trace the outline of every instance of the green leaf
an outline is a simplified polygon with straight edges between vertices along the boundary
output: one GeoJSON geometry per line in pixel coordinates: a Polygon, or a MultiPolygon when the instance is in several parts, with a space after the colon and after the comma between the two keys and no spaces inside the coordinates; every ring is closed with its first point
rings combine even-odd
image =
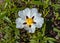
{"type": "Polygon", "coordinates": [[[44,1],[44,5],[43,3],[45,9],[46,8],[47,8],[50,3],[50,2],[51,1],[48,0],[44,1]]]}
{"type": "Polygon", "coordinates": [[[49,43],[54,43],[54,42],[49,40],[49,43]]]}
{"type": "Polygon", "coordinates": [[[7,17],[5,16],[3,19],[6,21],[11,23],[11,20],[7,17]]]}
{"type": "Polygon", "coordinates": [[[45,39],[52,41],[56,41],[56,39],[49,37],[48,37],[45,39]]]}
{"type": "Polygon", "coordinates": [[[30,43],[36,43],[36,40],[32,40],[34,39],[30,40],[30,43]]]}
{"type": "Polygon", "coordinates": [[[60,17],[56,18],[59,20],[60,20],[60,17]]]}
{"type": "Polygon", "coordinates": [[[54,10],[58,10],[60,7],[60,5],[58,4],[52,4],[52,6],[56,9],[54,10]]]}
{"type": "Polygon", "coordinates": [[[44,4],[40,1],[32,1],[31,4],[42,5],[44,4]]]}
{"type": "Polygon", "coordinates": [[[57,32],[60,32],[60,30],[59,30],[56,28],[52,29],[57,32]]]}
{"type": "Polygon", "coordinates": [[[2,11],[4,12],[0,12],[0,19],[4,17],[6,15],[6,11],[2,11]]]}
{"type": "Polygon", "coordinates": [[[56,19],[58,19],[59,14],[57,12],[56,15],[56,19]]]}
{"type": "Polygon", "coordinates": [[[42,36],[46,35],[45,34],[45,31],[46,25],[45,23],[44,26],[42,28],[42,36]]]}

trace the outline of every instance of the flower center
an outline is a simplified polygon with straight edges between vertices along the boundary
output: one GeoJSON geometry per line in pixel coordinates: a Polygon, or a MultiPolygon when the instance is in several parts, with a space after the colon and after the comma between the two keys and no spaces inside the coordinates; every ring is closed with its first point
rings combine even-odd
{"type": "Polygon", "coordinates": [[[27,25],[32,25],[34,21],[32,18],[27,18],[26,21],[27,25]]]}
{"type": "Polygon", "coordinates": [[[34,22],[33,18],[34,20],[34,16],[31,18],[30,19],[27,15],[26,18],[26,19],[24,23],[23,22],[24,26],[26,23],[30,28],[32,24],[36,24],[36,22],[34,22]]]}

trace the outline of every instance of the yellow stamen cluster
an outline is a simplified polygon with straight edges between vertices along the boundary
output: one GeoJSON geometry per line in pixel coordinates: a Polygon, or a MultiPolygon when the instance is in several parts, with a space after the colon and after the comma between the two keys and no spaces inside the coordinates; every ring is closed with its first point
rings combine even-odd
{"type": "Polygon", "coordinates": [[[34,21],[32,18],[27,18],[26,21],[27,25],[32,25],[34,21]]]}

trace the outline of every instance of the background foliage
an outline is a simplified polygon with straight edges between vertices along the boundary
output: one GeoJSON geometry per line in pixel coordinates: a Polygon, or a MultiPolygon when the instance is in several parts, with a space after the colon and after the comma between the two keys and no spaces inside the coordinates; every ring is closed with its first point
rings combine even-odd
{"type": "Polygon", "coordinates": [[[0,43],[60,43],[60,0],[0,0],[0,43]],[[21,30],[16,28],[16,26],[15,21],[18,16],[18,11],[20,10],[22,10],[28,7],[29,8],[37,8],[40,14],[41,13],[42,13],[42,17],[46,20],[45,21],[41,29],[36,29],[35,33],[33,34],[29,33],[23,29],[21,29],[21,30]]]}

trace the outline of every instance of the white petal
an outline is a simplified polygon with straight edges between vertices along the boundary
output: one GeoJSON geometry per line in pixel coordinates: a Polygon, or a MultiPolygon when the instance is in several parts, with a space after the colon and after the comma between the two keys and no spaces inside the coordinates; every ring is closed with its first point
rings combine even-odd
{"type": "Polygon", "coordinates": [[[23,10],[23,12],[25,15],[26,16],[30,17],[31,13],[30,15],[31,12],[29,8],[25,8],[27,9],[23,10]]]}
{"type": "Polygon", "coordinates": [[[34,25],[33,25],[30,27],[26,25],[24,28],[26,30],[30,33],[34,33],[35,31],[36,26],[34,25]]]}
{"type": "Polygon", "coordinates": [[[23,11],[19,11],[18,13],[18,17],[19,16],[23,19],[25,19],[25,13],[24,15],[23,11]]]}
{"type": "Polygon", "coordinates": [[[39,18],[42,14],[40,13],[38,13],[39,18]]]}
{"type": "Polygon", "coordinates": [[[38,14],[38,10],[36,8],[32,8],[31,11],[31,17],[36,16],[38,14]]]}
{"type": "Polygon", "coordinates": [[[33,17],[38,16],[40,17],[42,14],[38,13],[38,10],[36,8],[32,8],[31,11],[31,17],[35,16],[33,17]]]}
{"type": "Polygon", "coordinates": [[[39,11],[35,8],[33,8],[32,7],[31,12],[36,13],[39,11]]]}
{"type": "Polygon", "coordinates": [[[29,26],[27,25],[25,25],[24,28],[25,30],[29,30],[29,26]]]}
{"type": "Polygon", "coordinates": [[[24,20],[20,18],[17,18],[16,21],[16,28],[23,28],[24,27],[23,22],[24,24],[24,20]]]}
{"type": "Polygon", "coordinates": [[[26,19],[26,16],[30,17],[31,13],[30,15],[31,12],[29,8],[27,8],[23,10],[18,12],[18,14],[21,18],[26,19]]]}
{"type": "Polygon", "coordinates": [[[32,25],[30,29],[27,31],[30,33],[34,33],[35,31],[36,26],[34,25],[32,25]]]}
{"type": "Polygon", "coordinates": [[[41,28],[43,23],[44,23],[44,19],[41,17],[36,16],[38,17],[34,18],[35,23],[36,21],[36,26],[37,28],[41,28]]]}

